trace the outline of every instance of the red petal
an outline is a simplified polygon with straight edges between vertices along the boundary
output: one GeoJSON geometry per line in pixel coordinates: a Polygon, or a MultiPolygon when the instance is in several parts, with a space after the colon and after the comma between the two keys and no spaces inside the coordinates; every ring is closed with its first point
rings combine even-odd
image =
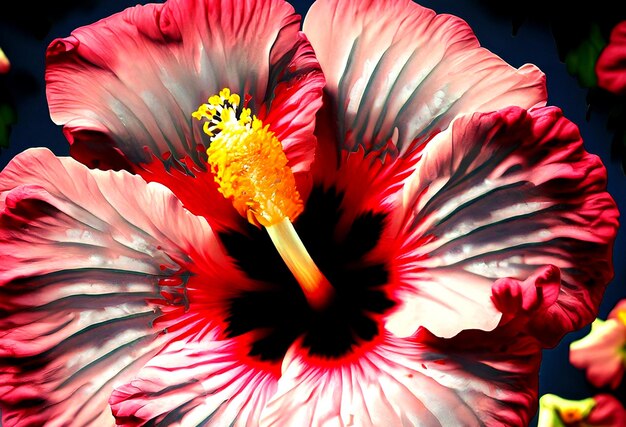
{"type": "Polygon", "coordinates": [[[164,185],[171,190],[187,209],[194,214],[206,218],[212,227],[217,230],[227,229],[240,230],[245,221],[235,209],[231,201],[225,198],[219,191],[212,172],[196,165],[188,156],[180,162],[163,162],[152,155],[152,161],[138,166],[133,166],[133,171],[139,174],[148,182],[157,182],[164,185]]]}
{"type": "Polygon", "coordinates": [[[105,168],[123,166],[120,152],[128,163],[137,164],[152,161],[144,146],[160,159],[169,153],[178,161],[188,156],[200,169],[205,167],[205,152],[197,149],[198,144],[206,146],[208,141],[200,123],[191,118],[191,113],[210,96],[225,87],[250,98],[249,105],[281,138],[293,168],[297,171],[306,171],[313,159],[315,140],[312,134],[315,123],[315,113],[321,104],[321,93],[324,80],[310,45],[299,31],[300,18],[289,4],[281,0],[260,1],[210,0],[171,0],[165,3],[137,6],[74,31],[70,37],[53,41],[48,48],[46,78],[48,99],[53,120],[61,125],[74,147],[71,151],[87,164],[105,168]],[[108,160],[109,153],[117,159],[113,167],[108,160]],[[95,146],[93,136],[102,146],[95,146]],[[84,138],[87,132],[93,138],[84,138]]]}
{"type": "Polygon", "coordinates": [[[220,284],[220,275],[228,265],[206,221],[190,214],[166,188],[125,172],[107,172],[90,170],[72,159],[57,158],[46,149],[31,149],[13,159],[0,175],[0,314],[0,398],[3,408],[3,426],[39,425],[51,420],[60,424],[111,425],[113,421],[107,401],[115,383],[127,381],[166,343],[186,330],[183,312],[190,303],[183,288],[190,273],[203,278],[204,283],[220,284]]]}
{"type": "Polygon", "coordinates": [[[581,328],[595,318],[605,287],[613,275],[612,248],[616,233],[618,212],[614,202],[606,190],[606,171],[598,158],[585,151],[577,127],[562,116],[557,108],[542,108],[527,112],[515,107],[497,112],[461,117],[427,145],[412,177],[406,182],[404,199],[408,210],[404,219],[404,247],[396,257],[399,284],[396,298],[405,304],[390,320],[393,331],[401,326],[408,335],[422,325],[438,336],[450,337],[465,329],[489,330],[498,326],[500,313],[509,307],[498,296],[502,282],[496,288],[497,306],[490,301],[493,283],[509,277],[526,289],[520,296],[521,309],[548,301],[533,300],[535,279],[524,282],[540,269],[551,265],[559,269],[562,277],[557,302],[536,312],[527,328],[546,345],[554,345],[565,333],[581,328]]]}
{"type": "Polygon", "coordinates": [[[598,86],[608,91],[618,95],[626,95],[626,21],[621,21],[612,29],[608,45],[602,51],[596,63],[596,72],[598,79],[598,86]]]}
{"type": "Polygon", "coordinates": [[[258,425],[261,411],[267,401],[275,393],[277,378],[273,373],[254,365],[247,365],[239,353],[237,343],[231,340],[220,341],[215,330],[199,338],[190,337],[187,341],[179,341],[169,346],[147,364],[131,382],[117,387],[110,399],[112,410],[118,424],[126,426],[165,425],[176,423],[183,425],[205,425],[209,423],[216,426],[243,426],[258,425]]]}
{"type": "Polygon", "coordinates": [[[626,425],[626,410],[618,399],[614,396],[605,393],[601,393],[593,397],[596,403],[585,421],[590,427],[613,426],[622,426],[626,425]]]}

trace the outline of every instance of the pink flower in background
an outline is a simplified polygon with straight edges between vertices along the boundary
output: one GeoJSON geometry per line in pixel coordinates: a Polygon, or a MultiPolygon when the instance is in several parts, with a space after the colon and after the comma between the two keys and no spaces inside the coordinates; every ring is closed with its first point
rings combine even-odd
{"type": "Polygon", "coordinates": [[[612,30],[608,44],[602,51],[596,63],[596,72],[598,79],[598,86],[603,89],[618,95],[626,95],[626,20],[616,24],[612,30]]]}
{"type": "Polygon", "coordinates": [[[0,74],[7,74],[10,69],[10,62],[3,50],[0,47],[0,74]]]}
{"type": "Polygon", "coordinates": [[[0,393],[4,425],[232,425],[236,426],[335,425],[527,425],[537,409],[537,384],[541,350],[594,320],[606,286],[613,274],[612,252],[619,212],[606,190],[606,172],[598,157],[585,152],[578,128],[555,107],[546,107],[545,76],[532,64],[515,69],[479,45],[469,26],[458,18],[436,13],[409,1],[320,0],[311,7],[300,33],[300,19],[285,1],[171,0],[128,9],[52,42],[48,50],[46,78],[50,113],[70,141],[72,158],[58,158],[46,149],[30,149],[16,157],[0,175],[0,358],[0,393]]]}
{"type": "Polygon", "coordinates": [[[539,407],[538,427],[616,427],[626,425],[626,411],[618,399],[611,395],[607,394],[599,394],[593,397],[581,400],[567,400],[553,394],[546,394],[541,397],[539,407]]]}
{"type": "Polygon", "coordinates": [[[626,357],[624,353],[626,346],[626,300],[621,300],[610,312],[607,320],[596,319],[593,323],[589,334],[582,338],[571,343],[569,356],[571,364],[578,368],[586,370],[586,375],[591,384],[597,387],[603,387],[608,386],[613,389],[617,388],[622,380],[626,363],[626,357]]]}

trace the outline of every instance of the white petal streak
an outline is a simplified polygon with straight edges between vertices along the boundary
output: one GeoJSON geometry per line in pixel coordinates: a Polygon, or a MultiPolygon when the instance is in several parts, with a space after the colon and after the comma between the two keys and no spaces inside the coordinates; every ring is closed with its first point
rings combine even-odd
{"type": "Polygon", "coordinates": [[[103,426],[115,424],[107,402],[113,388],[130,380],[143,365],[177,334],[168,332],[162,314],[179,323],[178,331],[184,330],[184,312],[187,305],[185,287],[187,276],[200,271],[204,274],[215,268],[208,258],[222,254],[205,219],[191,215],[168,189],[158,184],[147,184],[142,178],[123,172],[91,170],[70,158],[57,158],[48,149],[30,149],[16,157],[0,174],[0,293],[0,398],[3,408],[3,426],[37,425],[60,426],[68,425],[103,426]]]}
{"type": "MultiPolygon", "coordinates": [[[[511,362],[506,362],[502,354],[493,351],[489,356],[480,352],[444,353],[428,347],[403,340],[386,338],[384,342],[367,351],[360,357],[344,361],[317,363],[307,358],[302,348],[294,347],[285,361],[277,392],[264,411],[261,426],[274,427],[297,424],[297,420],[306,420],[311,425],[375,427],[380,426],[470,426],[493,425],[497,422],[517,420],[509,425],[523,425],[519,414],[528,410],[534,391],[527,387],[536,373],[537,359],[527,365],[524,374],[507,372],[515,369],[520,355],[514,353],[508,356],[511,362]]],[[[511,346],[512,351],[528,351],[519,346],[515,349],[511,346]]]]}
{"type": "Polygon", "coordinates": [[[615,204],[606,190],[606,171],[598,158],[585,152],[578,128],[556,108],[539,108],[528,111],[512,107],[492,113],[477,113],[456,119],[448,129],[429,142],[412,176],[408,178],[404,190],[403,247],[395,258],[399,287],[396,296],[404,304],[389,319],[389,328],[402,336],[408,336],[423,325],[438,336],[450,338],[464,329],[493,330],[498,324],[501,315],[491,300],[491,286],[498,279],[508,277],[523,281],[536,271],[550,265],[559,269],[562,281],[561,295],[542,329],[546,332],[545,340],[551,341],[573,328],[580,327],[592,320],[604,288],[612,275],[610,247],[615,235],[618,214],[615,204]]]}
{"type": "Polygon", "coordinates": [[[240,354],[239,344],[233,340],[219,340],[217,331],[212,331],[201,340],[179,341],[171,344],[140,371],[135,379],[117,388],[112,394],[111,401],[113,412],[119,424],[136,426],[153,424],[184,427],[207,426],[225,426],[242,427],[258,425],[261,409],[276,390],[276,374],[263,368],[262,363],[255,366],[240,354]]]}
{"type": "MultiPolygon", "coordinates": [[[[270,108],[278,83],[296,85],[296,80],[318,69],[307,41],[299,36],[300,18],[289,3],[279,0],[260,1],[224,0],[173,0],[160,4],[152,3],[129,8],[119,13],[73,31],[71,36],[53,41],[47,50],[46,89],[52,120],[63,126],[70,142],[83,150],[80,154],[90,161],[104,153],[99,164],[106,164],[115,153],[111,144],[133,163],[151,162],[145,146],[158,157],[171,153],[177,160],[187,156],[204,169],[203,150],[197,150],[197,144],[203,142],[201,126],[195,123],[190,114],[210,96],[227,87],[242,96],[251,95],[250,105],[257,114],[261,108],[270,108]]],[[[315,112],[303,105],[292,110],[296,130],[312,131],[303,122],[311,123],[315,112]]],[[[313,84],[317,98],[319,84],[313,84]]],[[[316,99],[310,103],[319,106],[316,99]]]]}
{"type": "Polygon", "coordinates": [[[436,13],[409,0],[389,1],[375,0],[318,0],[313,4],[304,22],[304,30],[313,46],[327,80],[326,91],[338,117],[338,140],[341,148],[353,151],[362,146],[367,151],[380,148],[392,139],[401,154],[412,150],[446,127],[457,115],[477,111],[490,111],[512,105],[528,108],[546,104],[545,78],[542,72],[533,65],[527,64],[517,69],[509,65],[496,55],[481,47],[467,23],[454,16],[436,13]]]}

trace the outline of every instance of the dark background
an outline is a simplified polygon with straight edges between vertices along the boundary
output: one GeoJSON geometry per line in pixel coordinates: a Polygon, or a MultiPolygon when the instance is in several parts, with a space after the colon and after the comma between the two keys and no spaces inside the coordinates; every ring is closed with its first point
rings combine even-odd
{"type": "MultiPolygon", "coordinates": [[[[441,13],[452,13],[466,20],[475,32],[481,44],[517,68],[527,62],[536,64],[547,76],[548,104],[561,107],[566,116],[579,126],[587,150],[601,157],[608,170],[608,190],[616,200],[621,211],[626,212],[625,175],[622,168],[621,157],[613,139],[619,135],[619,122],[626,127],[626,122],[618,118],[618,130],[609,125],[615,103],[613,98],[594,97],[598,92],[586,86],[567,70],[563,54],[587,37],[590,19],[605,29],[615,21],[626,17],[604,5],[602,1],[567,10],[548,0],[540,2],[528,1],[505,8],[497,4],[508,3],[484,0],[425,0],[420,3],[441,13]]],[[[7,75],[0,76],[0,103],[14,107],[16,121],[11,127],[7,148],[0,139],[0,168],[4,167],[13,156],[26,148],[34,146],[46,146],[59,155],[68,155],[68,146],[59,128],[51,122],[47,108],[44,86],[44,56],[46,45],[55,38],[68,36],[74,28],[91,23],[139,2],[125,0],[63,0],[33,7],[30,1],[12,5],[12,11],[3,10],[0,14],[0,45],[13,64],[11,70],[7,75]]],[[[568,363],[568,351],[570,342],[588,334],[589,326],[582,330],[568,335],[556,348],[545,351],[540,374],[540,394],[554,393],[568,399],[583,399],[604,390],[595,389],[586,381],[584,373],[568,363]]],[[[619,232],[615,247],[615,277],[604,297],[599,316],[604,319],[619,299],[626,298],[624,251],[626,242],[623,230],[619,232]]],[[[291,2],[303,17],[312,1],[291,2]]],[[[613,392],[623,399],[625,386],[613,392]]]]}

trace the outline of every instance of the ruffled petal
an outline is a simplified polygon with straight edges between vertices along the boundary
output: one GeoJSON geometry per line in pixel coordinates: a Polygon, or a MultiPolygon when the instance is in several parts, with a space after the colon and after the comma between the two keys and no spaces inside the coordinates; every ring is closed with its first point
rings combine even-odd
{"type": "Polygon", "coordinates": [[[596,63],[596,73],[598,80],[598,86],[610,92],[620,95],[626,95],[626,21],[621,21],[612,29],[608,45],[602,51],[596,63]]]}
{"type": "Polygon", "coordinates": [[[401,426],[427,426],[458,425],[468,426],[491,425],[526,426],[535,410],[539,352],[532,340],[522,339],[503,344],[501,351],[490,349],[486,351],[440,351],[435,348],[387,336],[382,342],[350,359],[334,362],[309,359],[299,346],[294,347],[283,363],[283,370],[276,395],[272,398],[263,414],[261,426],[299,425],[299,421],[306,420],[310,425],[401,426]]]}
{"type": "Polygon", "coordinates": [[[67,38],[54,40],[48,48],[46,78],[48,99],[52,118],[64,131],[72,146],[72,155],[89,166],[118,168],[152,161],[151,153],[164,160],[188,158],[200,168],[205,168],[207,138],[200,123],[192,119],[191,113],[210,96],[226,87],[246,98],[247,104],[280,138],[292,166],[296,172],[307,170],[313,159],[315,140],[313,133],[316,111],[321,105],[321,95],[324,79],[309,43],[299,30],[300,18],[289,4],[281,0],[262,1],[208,0],[171,0],[162,4],[151,4],[135,7],[76,30],[67,38]]]}
{"type": "Polygon", "coordinates": [[[178,324],[188,305],[185,283],[194,274],[208,275],[212,266],[225,262],[212,231],[205,220],[189,214],[169,190],[158,184],[147,184],[142,178],[123,172],[90,170],[70,158],[57,158],[48,149],[31,149],[13,159],[0,175],[0,310],[0,394],[4,426],[41,425],[54,421],[55,425],[113,425],[114,421],[107,402],[111,392],[118,383],[127,381],[165,344],[185,329],[178,324]]]}
{"type": "Polygon", "coordinates": [[[394,154],[410,152],[447,126],[458,114],[480,111],[491,111],[512,105],[528,108],[546,103],[545,77],[539,69],[528,63],[517,70],[492,53],[481,47],[469,26],[459,18],[448,15],[440,15],[409,0],[391,2],[379,0],[317,0],[305,18],[304,29],[314,48],[327,80],[326,92],[334,119],[321,125],[335,128],[339,147],[353,152],[362,147],[367,151],[384,148],[390,143],[394,154]]]}
{"type": "Polygon", "coordinates": [[[180,341],[171,344],[145,366],[132,381],[117,388],[111,396],[110,403],[118,425],[131,426],[157,425],[206,426],[251,426],[258,425],[262,408],[276,390],[277,375],[260,364],[247,364],[244,357],[239,353],[238,344],[233,340],[220,340],[217,331],[211,331],[199,339],[180,341]]]}
{"type": "Polygon", "coordinates": [[[618,213],[615,203],[606,191],[606,172],[598,157],[585,152],[577,127],[562,116],[557,108],[540,108],[530,112],[514,107],[493,113],[480,113],[460,118],[429,143],[413,175],[405,187],[404,200],[406,211],[400,236],[404,244],[394,260],[397,278],[396,297],[402,306],[387,319],[390,330],[400,335],[409,335],[422,325],[438,336],[451,337],[465,329],[491,330],[508,319],[507,309],[526,311],[538,304],[541,310],[533,315],[526,329],[546,345],[554,345],[565,333],[581,328],[595,318],[605,287],[613,275],[612,246],[616,233],[618,213]],[[539,291],[546,293],[537,300],[533,295],[539,291]],[[555,284],[559,290],[554,302],[555,284]]]}

